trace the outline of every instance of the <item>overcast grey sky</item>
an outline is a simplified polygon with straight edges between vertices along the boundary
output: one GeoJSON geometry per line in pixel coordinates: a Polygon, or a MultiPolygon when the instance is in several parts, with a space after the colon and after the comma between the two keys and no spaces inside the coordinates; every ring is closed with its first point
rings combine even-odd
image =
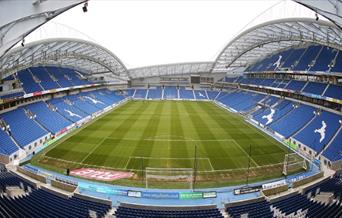
{"type": "Polygon", "coordinates": [[[175,0],[177,1],[157,0],[152,1],[138,0],[119,1],[113,0],[90,0],[87,13],[82,12],[82,6],[77,7],[61,15],[42,27],[29,37],[27,41],[50,37],[73,37],[93,40],[110,50],[121,59],[128,68],[179,62],[214,61],[217,56],[227,43],[243,29],[265,21],[287,17],[314,17],[314,13],[302,6],[289,0],[198,0],[175,0]]]}

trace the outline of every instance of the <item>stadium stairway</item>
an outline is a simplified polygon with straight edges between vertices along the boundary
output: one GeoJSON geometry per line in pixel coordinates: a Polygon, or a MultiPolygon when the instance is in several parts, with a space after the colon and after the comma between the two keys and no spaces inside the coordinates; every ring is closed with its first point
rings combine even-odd
{"type": "Polygon", "coordinates": [[[147,89],[146,92],[145,99],[148,99],[149,91],[149,89],[147,89]]]}

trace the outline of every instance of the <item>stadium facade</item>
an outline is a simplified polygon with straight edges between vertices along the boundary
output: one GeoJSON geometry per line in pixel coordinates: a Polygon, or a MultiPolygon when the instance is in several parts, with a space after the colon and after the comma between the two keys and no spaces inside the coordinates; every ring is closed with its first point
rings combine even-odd
{"type": "MultiPolygon", "coordinates": [[[[342,139],[342,42],[341,15],[342,3],[338,1],[296,1],[327,18],[328,21],[304,18],[293,18],[270,21],[248,29],[229,42],[214,62],[179,63],[127,69],[118,57],[102,46],[85,40],[66,38],[46,39],[26,44],[24,40],[26,36],[52,18],[78,5],[86,11],[87,1],[40,1],[36,0],[21,4],[9,1],[0,1],[0,89],[0,160],[3,164],[0,175],[1,188],[4,193],[0,200],[0,214],[5,217],[81,217],[114,215],[118,217],[236,217],[244,216],[257,217],[341,217],[342,139]],[[174,179],[178,182],[190,180],[191,187],[187,189],[157,189],[104,184],[82,179],[81,175],[88,179],[113,177],[121,179],[134,174],[119,172],[112,173],[98,167],[81,170],[92,165],[77,165],[83,162],[49,158],[41,160],[54,164],[49,169],[29,162],[76,132],[131,100],[178,100],[195,102],[206,101],[237,115],[250,125],[275,139],[296,156],[286,155],[280,170],[284,176],[254,183],[248,183],[248,179],[259,172],[250,167],[251,154],[245,151],[249,160],[248,167],[242,171],[247,175],[247,185],[196,189],[196,180],[205,177],[197,173],[196,149],[192,168],[183,169],[141,169],[142,174],[135,176],[146,180],[150,178],[163,180],[174,179]],[[69,165],[78,166],[80,171],[69,172],[69,165]],[[10,9],[21,12],[10,14],[3,11],[10,9]],[[22,42],[21,46],[13,48],[18,42],[22,42]],[[68,166],[66,172],[61,171],[64,167],[68,166]],[[75,173],[73,178],[69,173],[75,173]]],[[[262,168],[263,173],[271,173],[271,169],[262,168]]],[[[219,176],[225,180],[226,173],[219,176]]]]}

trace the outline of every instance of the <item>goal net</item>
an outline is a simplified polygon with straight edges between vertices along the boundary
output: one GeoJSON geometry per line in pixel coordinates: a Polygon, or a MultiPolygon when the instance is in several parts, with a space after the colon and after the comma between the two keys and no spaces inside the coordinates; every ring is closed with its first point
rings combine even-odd
{"type": "Polygon", "coordinates": [[[305,170],[307,170],[307,165],[306,160],[295,153],[290,153],[292,154],[286,154],[284,160],[283,170],[283,174],[286,175],[293,173],[298,172],[304,169],[305,170]]]}
{"type": "Polygon", "coordinates": [[[164,186],[168,186],[172,185],[172,187],[185,188],[193,189],[193,181],[194,177],[192,168],[155,168],[147,167],[145,170],[145,174],[146,188],[150,188],[164,186]]]}

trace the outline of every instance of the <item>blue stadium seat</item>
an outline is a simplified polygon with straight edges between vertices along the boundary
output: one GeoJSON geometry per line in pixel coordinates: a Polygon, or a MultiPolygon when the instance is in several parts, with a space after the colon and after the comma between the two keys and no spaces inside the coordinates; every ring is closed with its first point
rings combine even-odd
{"type": "Polygon", "coordinates": [[[47,104],[44,102],[38,102],[26,106],[30,111],[36,115],[36,117],[37,121],[52,133],[55,134],[65,128],[71,125],[73,123],[72,122],[68,120],[58,113],[49,109],[47,104]]]}
{"type": "Polygon", "coordinates": [[[339,51],[337,56],[335,60],[334,66],[330,69],[330,72],[342,72],[342,52],[339,51]]]}
{"type": "Polygon", "coordinates": [[[0,153],[4,155],[10,155],[14,153],[20,149],[15,145],[15,144],[7,133],[0,128],[0,153]]]}
{"type": "Polygon", "coordinates": [[[19,145],[23,147],[29,144],[37,139],[42,137],[48,134],[48,132],[40,127],[33,119],[29,119],[29,118],[26,114],[23,108],[19,108],[14,110],[0,115],[10,127],[12,136],[19,145]]]}
{"type": "Polygon", "coordinates": [[[299,62],[294,68],[294,70],[301,71],[307,71],[309,68],[309,66],[316,57],[317,55],[320,51],[322,47],[323,46],[317,45],[310,45],[306,50],[304,54],[299,61],[299,62]]]}
{"type": "Polygon", "coordinates": [[[215,91],[207,90],[207,94],[209,98],[209,99],[214,100],[215,100],[216,96],[217,97],[219,93],[219,91],[215,91]]]}
{"type": "Polygon", "coordinates": [[[342,160],[341,152],[342,150],[342,143],[341,145],[342,139],[342,131],[339,131],[337,134],[337,135],[326,150],[324,151],[322,155],[327,158],[331,161],[333,161],[342,160]]]}
{"type": "Polygon", "coordinates": [[[198,100],[204,99],[208,99],[206,95],[206,92],[203,90],[194,90],[195,95],[196,99],[200,99],[198,100]]]}
{"type": "Polygon", "coordinates": [[[314,114],[314,108],[310,106],[304,105],[300,105],[299,107],[294,109],[290,112],[282,119],[278,121],[274,122],[270,125],[270,128],[277,132],[286,138],[290,137],[292,135],[302,127],[313,118],[314,114]]]}
{"type": "Polygon", "coordinates": [[[162,97],[162,88],[160,87],[156,87],[154,88],[150,88],[148,94],[148,99],[161,99],[162,97]]]}
{"type": "Polygon", "coordinates": [[[287,100],[282,100],[282,101],[278,103],[275,107],[271,108],[265,108],[263,112],[260,113],[252,118],[263,125],[269,125],[275,122],[279,119],[281,118],[292,110],[293,110],[293,106],[291,102],[287,100]]]}
{"type": "Polygon", "coordinates": [[[336,55],[337,51],[336,49],[333,49],[329,47],[323,47],[313,67],[310,68],[310,71],[322,71],[326,72],[329,70],[329,66],[332,62],[336,55]]]}
{"type": "Polygon", "coordinates": [[[341,116],[338,115],[330,112],[323,111],[320,115],[315,118],[307,127],[294,136],[294,138],[307,146],[308,146],[317,152],[320,152],[327,143],[329,142],[340,126],[339,120],[341,120],[341,116]]]}
{"type": "Polygon", "coordinates": [[[43,67],[31,67],[30,69],[33,75],[35,76],[41,81],[40,84],[44,89],[44,90],[48,90],[60,88],[60,86],[54,81],[51,78],[48,71],[43,67]]]}
{"type": "Polygon", "coordinates": [[[291,80],[285,88],[290,90],[297,91],[301,91],[301,89],[305,86],[306,82],[304,81],[291,80]]]}
{"type": "Polygon", "coordinates": [[[172,86],[166,86],[164,89],[164,94],[163,98],[166,99],[178,99],[178,91],[176,87],[172,86]]]}
{"type": "Polygon", "coordinates": [[[169,210],[161,208],[162,209],[134,208],[134,206],[127,207],[129,206],[119,206],[114,215],[118,218],[143,218],[147,217],[152,218],[178,218],[195,217],[218,218],[219,218],[223,217],[219,210],[217,208],[209,209],[204,209],[198,208],[191,210],[192,209],[180,210],[169,210]]]}
{"type": "Polygon", "coordinates": [[[147,91],[146,89],[136,89],[136,91],[134,97],[135,98],[140,98],[145,99],[147,91]]]}
{"type": "Polygon", "coordinates": [[[322,95],[327,85],[327,84],[315,82],[309,82],[305,87],[303,90],[303,92],[312,93],[318,95],[322,95]]]}
{"type": "Polygon", "coordinates": [[[82,119],[88,116],[89,115],[82,111],[77,108],[70,105],[65,102],[63,98],[57,98],[47,101],[48,104],[51,104],[57,108],[57,112],[59,113],[69,120],[73,122],[77,122],[82,119]]]}
{"type": "Polygon", "coordinates": [[[324,94],[324,96],[325,96],[337,99],[342,100],[342,86],[337,85],[329,84],[329,86],[324,94]]]}
{"type": "Polygon", "coordinates": [[[25,93],[32,93],[42,91],[42,90],[41,86],[37,83],[36,82],[33,78],[31,72],[27,69],[23,70],[18,72],[18,77],[20,81],[22,84],[23,90],[24,88],[25,93]]]}
{"type": "Polygon", "coordinates": [[[193,90],[185,89],[184,87],[180,87],[179,91],[180,99],[194,99],[194,97],[193,90]]]}
{"type": "Polygon", "coordinates": [[[269,218],[273,217],[273,213],[271,212],[270,205],[266,200],[263,200],[258,202],[241,204],[237,206],[228,206],[227,209],[227,213],[233,218],[239,218],[244,214],[248,214],[248,217],[259,218],[269,218]]]}

